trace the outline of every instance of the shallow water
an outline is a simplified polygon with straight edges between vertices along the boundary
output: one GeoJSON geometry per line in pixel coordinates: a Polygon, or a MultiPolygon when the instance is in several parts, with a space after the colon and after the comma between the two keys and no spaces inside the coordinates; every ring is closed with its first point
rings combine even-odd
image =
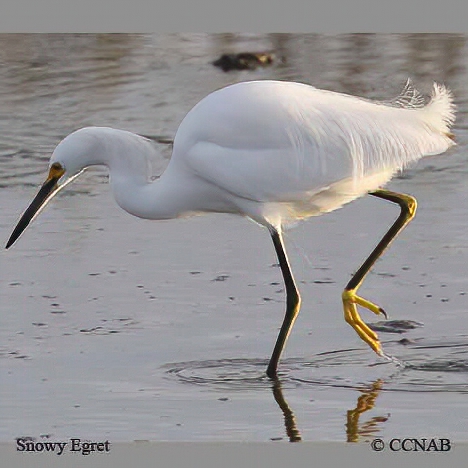
{"type": "Polygon", "coordinates": [[[130,217],[113,203],[104,170],[91,170],[53,201],[12,249],[0,253],[0,402],[0,440],[9,441],[21,436],[59,440],[70,437],[117,441],[148,440],[231,441],[300,440],[366,441],[373,437],[445,437],[457,441],[468,441],[468,331],[465,318],[468,298],[467,84],[468,44],[465,36],[409,35],[209,35],[176,34],[147,36],[105,35],[0,35],[0,95],[2,130],[0,138],[0,237],[6,242],[20,213],[27,206],[45,175],[48,157],[59,140],[75,129],[87,125],[115,126],[153,137],[161,155],[153,164],[154,174],[161,173],[170,157],[170,143],[184,114],[208,92],[236,81],[271,78],[303,81],[324,88],[381,99],[392,98],[410,75],[420,90],[429,92],[433,80],[443,81],[453,90],[459,110],[455,130],[458,147],[443,156],[425,159],[389,184],[389,188],[415,195],[420,205],[416,218],[370,273],[360,292],[389,312],[387,323],[363,311],[362,315],[379,333],[386,353],[399,361],[394,363],[374,355],[342,319],[341,290],[353,272],[395,218],[397,209],[369,196],[333,213],[301,224],[286,234],[287,247],[303,297],[303,306],[281,362],[278,383],[265,378],[265,369],[283,316],[284,292],[269,236],[257,226],[241,218],[219,215],[156,223],[130,217]],[[273,65],[252,71],[224,73],[210,64],[224,52],[267,51],[276,54],[273,65]]]}

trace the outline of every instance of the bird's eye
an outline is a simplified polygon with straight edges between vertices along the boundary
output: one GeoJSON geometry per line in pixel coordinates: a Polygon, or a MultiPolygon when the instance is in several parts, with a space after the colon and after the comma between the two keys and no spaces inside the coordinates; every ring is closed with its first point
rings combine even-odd
{"type": "Polygon", "coordinates": [[[57,170],[62,170],[62,167],[60,163],[56,162],[52,164],[50,169],[57,170]]]}

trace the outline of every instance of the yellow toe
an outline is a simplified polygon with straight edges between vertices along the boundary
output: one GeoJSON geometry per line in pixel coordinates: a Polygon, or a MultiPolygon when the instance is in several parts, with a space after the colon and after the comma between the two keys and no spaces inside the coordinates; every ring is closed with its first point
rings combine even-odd
{"type": "Polygon", "coordinates": [[[360,305],[368,309],[377,314],[382,314],[380,307],[356,295],[354,291],[350,290],[345,290],[342,295],[344,311],[344,317],[347,323],[351,325],[361,339],[369,345],[377,354],[382,355],[382,348],[377,334],[367,326],[358,313],[356,304],[360,305]],[[368,307],[369,305],[373,308],[368,307]]]}

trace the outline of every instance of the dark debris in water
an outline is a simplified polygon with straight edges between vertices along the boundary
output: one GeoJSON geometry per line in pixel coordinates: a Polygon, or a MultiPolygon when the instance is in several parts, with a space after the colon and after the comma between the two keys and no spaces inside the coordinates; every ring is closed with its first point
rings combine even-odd
{"type": "Polygon", "coordinates": [[[94,327],[86,328],[82,328],[78,331],[81,333],[96,335],[106,335],[120,333],[126,329],[132,329],[139,323],[133,319],[129,317],[119,317],[121,318],[105,319],[101,320],[104,326],[99,325],[94,327]]]}
{"type": "Polygon", "coordinates": [[[212,282],[221,282],[226,281],[229,277],[229,275],[219,275],[213,279],[212,282]]]}
{"type": "Polygon", "coordinates": [[[98,327],[88,328],[89,329],[84,328],[80,329],[80,332],[85,333],[92,333],[102,329],[104,327],[96,326],[98,327]]]}
{"type": "Polygon", "coordinates": [[[252,53],[248,52],[239,53],[224,54],[211,64],[220,68],[225,72],[233,70],[254,70],[259,67],[264,67],[272,64],[274,60],[273,55],[269,53],[261,52],[252,53]]]}
{"type": "Polygon", "coordinates": [[[396,274],[385,272],[379,272],[381,273],[377,273],[376,272],[377,276],[388,278],[386,277],[390,278],[393,278],[397,276],[396,274]]]}
{"type": "Polygon", "coordinates": [[[0,358],[4,357],[18,359],[30,359],[30,356],[26,355],[27,354],[22,354],[18,351],[11,351],[0,349],[0,358]]]}
{"type": "Polygon", "coordinates": [[[86,329],[87,328],[80,329],[80,332],[83,333],[87,334],[104,335],[119,333],[121,332],[119,330],[109,329],[105,329],[101,326],[97,326],[92,328],[86,329]]]}
{"type": "Polygon", "coordinates": [[[397,333],[400,334],[416,328],[419,328],[424,326],[422,323],[410,320],[392,320],[388,321],[382,321],[368,324],[371,329],[377,332],[397,333]]]}
{"type": "Polygon", "coordinates": [[[415,342],[406,338],[404,338],[398,341],[398,342],[403,345],[405,346],[408,345],[415,344],[415,342]]]}

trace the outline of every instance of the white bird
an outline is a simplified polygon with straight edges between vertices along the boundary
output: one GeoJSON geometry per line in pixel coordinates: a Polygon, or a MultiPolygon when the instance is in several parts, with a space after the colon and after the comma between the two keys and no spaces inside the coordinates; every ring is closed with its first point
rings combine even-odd
{"type": "Polygon", "coordinates": [[[434,84],[431,98],[426,101],[408,82],[400,95],[392,101],[380,102],[315,88],[305,84],[275,81],[252,81],[235,84],[216,91],[201,100],[184,118],[175,136],[172,157],[164,173],[156,181],[149,181],[148,158],[157,153],[149,139],[126,131],[109,128],[90,127],[77,130],[59,143],[51,156],[48,177],[34,200],[21,217],[6,246],[10,247],[41,209],[58,191],[92,165],[108,166],[112,191],[118,204],[132,215],[153,220],[175,218],[201,212],[231,213],[247,217],[268,229],[271,235],[284,279],[286,292],[286,313],[266,374],[275,379],[280,356],[300,308],[301,301],[283,244],[282,233],[285,227],[295,221],[329,212],[367,193],[400,205],[401,214],[345,288],[342,295],[345,319],[376,353],[383,355],[377,334],[366,325],[358,314],[357,305],[386,316],[382,308],[357,295],[357,291],[375,261],[415,214],[416,200],[411,196],[380,189],[399,170],[425,156],[442,153],[455,144],[450,129],[455,119],[455,108],[451,92],[442,85],[434,84]]]}

